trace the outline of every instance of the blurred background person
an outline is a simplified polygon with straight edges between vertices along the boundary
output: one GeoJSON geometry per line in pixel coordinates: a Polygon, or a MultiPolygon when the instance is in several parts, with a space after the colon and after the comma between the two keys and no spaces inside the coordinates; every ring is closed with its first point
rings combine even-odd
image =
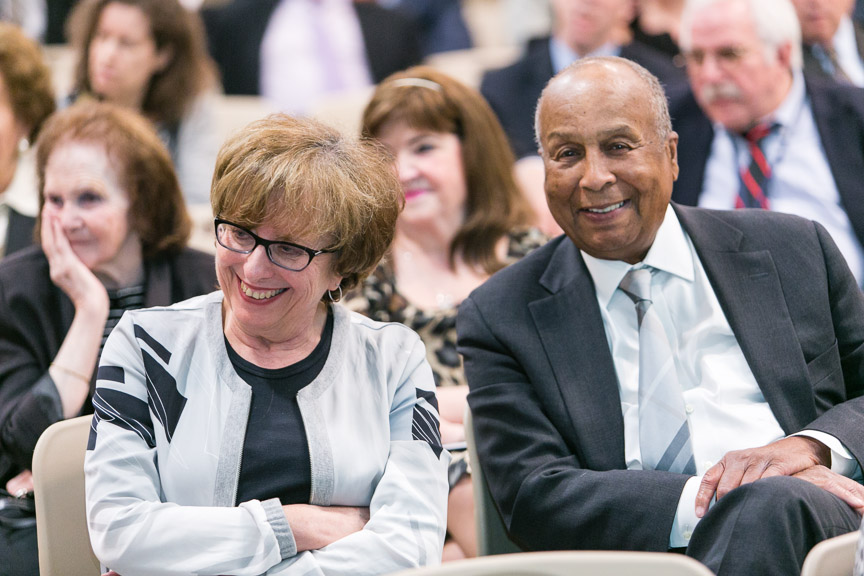
{"type": "Polygon", "coordinates": [[[135,311],[124,316],[104,348],[95,400],[94,434],[85,462],[88,523],[96,557],[119,574],[187,573],[301,574],[375,574],[439,563],[445,528],[448,453],[441,448],[432,376],[418,335],[401,324],[381,324],[349,311],[337,301],[373,268],[390,244],[403,197],[388,158],[378,147],[344,135],[314,120],[273,114],[234,134],[221,149],[213,182],[212,203],[217,239],[216,268],[221,290],[167,309],[135,311]],[[165,407],[164,417],[156,418],[141,401],[156,395],[165,407]],[[164,360],[146,360],[152,349],[164,350],[164,360]]]}
{"type": "Polygon", "coordinates": [[[855,0],[792,0],[801,25],[805,73],[826,76],[842,83],[850,83],[860,87],[864,86],[864,23],[853,21],[851,17],[855,0]]]}
{"type": "Polygon", "coordinates": [[[77,53],[78,60],[75,75],[75,88],[70,100],[90,97],[123,105],[140,112],[154,122],[174,161],[181,187],[188,204],[207,204],[215,159],[219,144],[216,131],[215,100],[220,89],[213,62],[208,57],[202,27],[197,13],[187,11],[175,0],[82,0],[74,8],[69,20],[68,35],[77,53]]]}
{"type": "Polygon", "coordinates": [[[674,65],[670,56],[637,41],[630,41],[627,25],[632,17],[632,0],[550,0],[553,16],[553,35],[531,39],[523,55],[514,63],[501,69],[488,71],[483,76],[480,89],[504,128],[517,159],[516,177],[536,212],[540,215],[541,228],[549,235],[561,234],[561,230],[551,217],[545,200],[543,169],[534,135],[534,114],[541,91],[552,76],[577,59],[588,56],[611,55],[620,56],[636,61],[655,75],[665,85],[685,84],[684,71],[674,65]]]}
{"type": "Polygon", "coordinates": [[[634,6],[634,17],[630,24],[634,40],[649,46],[671,57],[676,66],[683,67],[684,63],[678,44],[681,14],[683,10],[685,0],[633,0],[634,6]]]}
{"type": "Polygon", "coordinates": [[[410,20],[396,10],[389,10],[370,1],[356,2],[349,0],[234,0],[222,6],[202,9],[211,52],[221,71],[225,93],[260,95],[269,100],[278,110],[293,114],[306,115],[319,98],[367,88],[394,72],[420,62],[421,56],[418,31],[410,20]]]}
{"type": "Polygon", "coordinates": [[[12,524],[0,521],[0,565],[8,575],[38,574],[35,520],[32,508],[32,479],[30,472],[33,451],[40,434],[54,422],[92,412],[91,400],[97,359],[106,338],[125,310],[171,303],[213,290],[215,281],[212,256],[183,248],[191,227],[169,155],[150,124],[131,110],[104,103],[79,103],[50,117],[39,137],[36,161],[41,212],[37,225],[42,243],[20,251],[0,262],[0,485],[9,504],[0,513],[15,512],[12,524]]]}
{"type": "Polygon", "coordinates": [[[681,144],[678,149],[679,175],[673,189],[673,202],[725,210],[741,207],[755,207],[798,215],[819,222],[829,231],[860,285],[864,279],[864,187],[864,89],[802,74],[801,31],[794,8],[789,0],[688,0],[682,20],[681,41],[692,91],[670,96],[670,110],[681,144]]]}
{"type": "Polygon", "coordinates": [[[399,10],[413,22],[419,32],[421,56],[424,58],[432,54],[448,51],[468,49],[472,47],[472,39],[462,11],[462,0],[378,0],[378,4],[388,8],[399,10]]]}
{"type": "MultiPolygon", "coordinates": [[[[394,157],[407,204],[397,221],[393,246],[385,259],[348,300],[347,306],[376,320],[402,322],[418,332],[426,345],[426,355],[435,376],[444,444],[464,443],[463,419],[467,386],[456,344],[455,320],[459,303],[494,272],[517,260],[545,242],[547,237],[531,226],[534,215],[511,175],[513,158],[500,125],[479,93],[431,67],[415,67],[388,77],[377,88],[363,115],[362,133],[381,142],[394,157]]],[[[444,560],[477,555],[471,486],[464,452],[455,453],[450,472],[451,489],[448,508],[448,530],[451,537],[445,547],[444,560]]]]}
{"type": "Polygon", "coordinates": [[[683,71],[672,64],[670,57],[638,42],[630,42],[626,30],[632,15],[632,0],[550,0],[553,16],[553,35],[533,39],[529,43],[523,56],[515,63],[502,69],[489,71],[482,78],[481,91],[498,117],[510,141],[517,159],[538,154],[534,133],[534,112],[541,91],[552,76],[579,58],[600,55],[614,55],[631,59],[644,66],[665,84],[683,83],[686,79],[683,71]]]}
{"type": "Polygon", "coordinates": [[[33,243],[33,228],[38,208],[38,195],[31,143],[35,141],[43,122],[55,109],[54,93],[51,81],[51,73],[43,61],[38,44],[26,37],[18,27],[7,23],[0,23],[0,258],[33,243]]]}
{"type": "Polygon", "coordinates": [[[64,24],[68,14],[76,0],[0,0],[0,20],[12,23],[20,27],[28,37],[40,43],[49,44],[61,44],[65,42],[64,35],[64,24]]]}

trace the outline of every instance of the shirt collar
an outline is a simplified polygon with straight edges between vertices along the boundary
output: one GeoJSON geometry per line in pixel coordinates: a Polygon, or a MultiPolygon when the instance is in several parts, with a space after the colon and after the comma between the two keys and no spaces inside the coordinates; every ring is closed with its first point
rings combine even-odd
{"type": "Polygon", "coordinates": [[[793,81],[787,96],[769,119],[777,123],[784,128],[789,128],[794,124],[804,103],[806,95],[803,73],[800,71],[793,72],[793,81]]]}
{"type": "Polygon", "coordinates": [[[595,50],[587,54],[581,55],[571,49],[563,42],[552,36],[549,42],[550,56],[554,70],[556,74],[577,60],[584,57],[615,56],[620,55],[620,46],[610,42],[602,45],[595,50]]]}
{"type": "Polygon", "coordinates": [[[594,282],[597,297],[601,307],[606,308],[624,276],[630,269],[649,266],[679,277],[689,282],[694,281],[695,275],[692,250],[682,227],[671,205],[668,205],[661,225],[657,232],[655,239],[644,260],[634,265],[621,261],[599,259],[580,251],[594,282]]]}
{"type": "Polygon", "coordinates": [[[855,34],[854,24],[848,16],[843,16],[839,24],[832,41],[833,48],[840,58],[846,55],[847,51],[851,48],[854,56],[857,56],[857,42],[855,34]]]}

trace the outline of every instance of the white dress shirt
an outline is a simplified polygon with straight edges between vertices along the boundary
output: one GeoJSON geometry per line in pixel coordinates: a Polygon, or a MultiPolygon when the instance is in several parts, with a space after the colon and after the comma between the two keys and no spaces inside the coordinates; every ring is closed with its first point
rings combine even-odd
{"type": "Polygon", "coordinates": [[[611,56],[619,56],[621,51],[620,46],[610,42],[602,45],[596,49],[586,54],[582,55],[574,51],[564,43],[553,36],[549,39],[550,57],[556,74],[580,58],[611,56]]]}
{"type": "Polygon", "coordinates": [[[853,21],[847,16],[844,15],[833,38],[832,43],[840,65],[853,84],[860,87],[864,87],[864,60],[858,51],[858,48],[853,21]]]}
{"type": "Polygon", "coordinates": [[[308,114],[313,104],[322,96],[336,92],[357,90],[372,85],[372,78],[359,21],[351,0],[282,0],[271,15],[262,41],[260,85],[261,94],[282,111],[293,114],[308,114]],[[322,42],[326,43],[327,50],[322,49],[322,42]]]}
{"type": "MultiPolygon", "coordinates": [[[[641,470],[638,412],[638,335],[637,316],[632,299],[616,288],[629,270],[647,265],[658,270],[652,277],[652,305],[660,318],[670,342],[688,419],[697,474],[688,481],[682,493],[670,539],[670,547],[685,547],[699,519],[695,515],[695,495],[702,475],[729,451],[763,446],[785,436],[754,377],[689,238],[670,205],[653,244],[643,262],[634,266],[621,261],[600,260],[582,252],[583,257],[593,280],[608,342],[618,378],[625,433],[625,458],[628,469],[641,470]]],[[[827,434],[809,431],[803,434],[817,438],[832,450],[832,469],[850,477],[857,471],[857,464],[839,441],[827,434]]]]}
{"type": "MultiPolygon", "coordinates": [[[[815,122],[801,73],[796,73],[789,94],[770,119],[780,124],[780,128],[764,140],[763,149],[773,172],[767,191],[771,210],[797,215],[819,222],[828,230],[847,262],[859,285],[864,281],[864,252],[844,209],[815,122]]],[[[729,132],[716,123],[710,156],[707,161],[702,193],[699,198],[699,206],[717,209],[733,209],[740,188],[740,171],[751,162],[744,137],[729,132]]]]}

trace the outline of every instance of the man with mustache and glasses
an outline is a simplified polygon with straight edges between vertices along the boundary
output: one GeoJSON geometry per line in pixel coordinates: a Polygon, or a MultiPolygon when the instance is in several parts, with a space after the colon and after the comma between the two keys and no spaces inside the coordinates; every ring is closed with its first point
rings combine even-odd
{"type": "Polygon", "coordinates": [[[825,226],[844,255],[859,285],[864,281],[864,149],[864,90],[802,73],[801,31],[793,5],[787,0],[688,0],[682,19],[681,44],[686,59],[691,91],[670,96],[674,128],[680,136],[679,163],[681,170],[672,195],[677,203],[720,209],[762,208],[804,216],[825,226]]]}

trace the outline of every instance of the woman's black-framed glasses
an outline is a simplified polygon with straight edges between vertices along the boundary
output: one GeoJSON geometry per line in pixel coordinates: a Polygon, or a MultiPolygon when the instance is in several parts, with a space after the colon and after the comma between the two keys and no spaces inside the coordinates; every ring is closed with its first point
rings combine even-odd
{"type": "Polygon", "coordinates": [[[298,272],[306,268],[315,256],[326,253],[333,253],[338,250],[326,249],[316,250],[294,243],[283,241],[274,241],[261,238],[246,228],[217,217],[214,221],[217,242],[223,247],[231,251],[244,254],[251,254],[258,245],[263,245],[271,263],[288,270],[298,272]]]}

